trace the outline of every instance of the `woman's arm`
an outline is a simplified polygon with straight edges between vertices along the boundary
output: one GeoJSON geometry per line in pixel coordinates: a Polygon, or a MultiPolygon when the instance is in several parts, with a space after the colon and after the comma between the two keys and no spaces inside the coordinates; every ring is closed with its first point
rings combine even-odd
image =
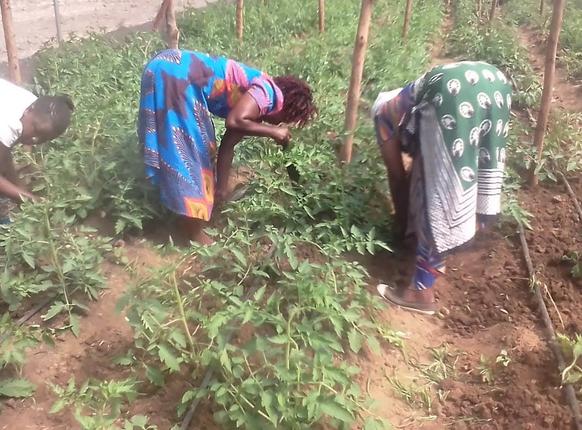
{"type": "Polygon", "coordinates": [[[408,216],[409,182],[402,160],[401,149],[401,145],[398,139],[380,142],[380,149],[384,163],[387,168],[390,190],[395,209],[399,232],[403,236],[406,232],[408,216]]]}
{"type": "Polygon", "coordinates": [[[278,127],[262,123],[260,117],[260,111],[254,99],[246,92],[236,104],[230,112],[226,119],[226,125],[227,129],[241,134],[245,136],[249,136],[266,137],[274,139],[279,144],[286,145],[291,137],[287,127],[278,127]]]}
{"type": "Polygon", "coordinates": [[[35,199],[35,196],[17,184],[18,180],[11,153],[9,149],[0,144],[0,194],[5,196],[17,202],[22,202],[26,199],[35,199]]]}
{"type": "Polygon", "coordinates": [[[244,136],[241,132],[234,131],[231,129],[227,129],[223,137],[218,151],[217,162],[217,181],[215,199],[219,202],[223,201],[227,196],[227,192],[228,182],[234,154],[234,147],[241,141],[244,136]]]}

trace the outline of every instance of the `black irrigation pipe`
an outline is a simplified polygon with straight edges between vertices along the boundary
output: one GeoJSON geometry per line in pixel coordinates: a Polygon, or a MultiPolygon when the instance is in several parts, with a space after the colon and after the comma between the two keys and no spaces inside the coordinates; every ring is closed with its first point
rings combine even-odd
{"type": "MultiPolygon", "coordinates": [[[[39,312],[46,306],[55,300],[59,295],[50,296],[46,298],[34,307],[27,312],[20,318],[17,320],[16,324],[19,328],[26,322],[39,312]]],[[[13,334],[8,330],[0,335],[0,345],[13,334]]]]}
{"type": "Polygon", "coordinates": [[[582,222],[582,208],[574,192],[564,174],[560,171],[557,172],[560,176],[569,194],[573,201],[575,207],[578,213],[579,221],[582,222]]]}
{"type": "MultiPolygon", "coordinates": [[[[525,261],[527,266],[530,281],[534,290],[534,294],[537,300],[540,313],[545,326],[546,335],[548,344],[554,355],[558,363],[560,373],[566,368],[565,361],[561,349],[557,342],[554,327],[549,315],[544,299],[538,284],[535,279],[535,273],[525,235],[524,227],[519,223],[519,233],[525,261]]],[[[573,414],[575,427],[578,430],[582,430],[582,414],[574,387],[570,384],[563,384],[566,399],[573,414]]]]}

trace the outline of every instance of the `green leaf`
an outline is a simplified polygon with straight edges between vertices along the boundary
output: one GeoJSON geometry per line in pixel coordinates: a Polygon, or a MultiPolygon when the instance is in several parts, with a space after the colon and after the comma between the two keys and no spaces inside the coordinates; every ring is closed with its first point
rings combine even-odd
{"type": "Polygon", "coordinates": [[[282,345],[287,344],[289,340],[287,335],[278,335],[268,338],[268,339],[270,342],[275,344],[282,345]]]}
{"type": "Polygon", "coordinates": [[[379,343],[376,337],[372,335],[368,335],[370,336],[367,336],[367,342],[370,349],[374,354],[379,355],[381,354],[381,348],[379,343]]]}
{"type": "Polygon", "coordinates": [[[178,359],[174,354],[170,347],[165,344],[160,344],[162,345],[158,345],[158,354],[161,361],[171,370],[175,372],[179,371],[180,367],[178,359]]]}
{"type": "Polygon", "coordinates": [[[186,338],[182,332],[180,331],[174,330],[171,335],[171,339],[175,341],[178,346],[182,348],[186,348],[187,343],[186,342],[186,338]]]}
{"type": "Polygon", "coordinates": [[[248,266],[247,265],[247,261],[244,255],[237,249],[231,249],[231,251],[240,264],[244,267],[248,266]]]}
{"type": "Polygon", "coordinates": [[[71,313],[70,318],[70,326],[71,330],[75,337],[79,337],[80,331],[80,321],[78,316],[71,313]]]}
{"type": "Polygon", "coordinates": [[[66,305],[62,302],[58,301],[54,303],[53,303],[45,315],[41,316],[44,321],[47,321],[53,318],[57,315],[62,312],[66,309],[66,305]]]}
{"type": "Polygon", "coordinates": [[[320,404],[320,410],[325,414],[331,417],[339,420],[346,423],[351,423],[354,419],[350,411],[342,405],[335,401],[331,400],[327,400],[320,404]]]}
{"type": "Polygon", "coordinates": [[[61,398],[62,399],[57,400],[52,406],[49,412],[50,414],[54,414],[58,413],[62,410],[63,410],[66,405],[67,407],[67,402],[66,400],[61,398]]]}
{"type": "Polygon", "coordinates": [[[219,359],[222,366],[230,373],[232,373],[232,364],[227,352],[225,348],[224,350],[222,350],[219,356],[219,359]]]}
{"type": "Polygon", "coordinates": [[[354,353],[358,353],[361,350],[364,339],[364,336],[360,333],[354,328],[352,328],[348,333],[348,341],[351,349],[354,353]]]}
{"type": "Polygon", "coordinates": [[[157,368],[150,366],[146,366],[146,375],[149,381],[155,385],[160,387],[164,386],[165,380],[163,373],[157,368]]]}
{"type": "Polygon", "coordinates": [[[6,380],[0,380],[0,396],[19,398],[31,397],[34,393],[36,386],[29,381],[25,379],[8,379],[6,380]]]}
{"type": "Polygon", "coordinates": [[[33,257],[26,253],[22,253],[21,255],[23,259],[30,267],[30,268],[35,269],[36,265],[35,261],[33,257]]]}

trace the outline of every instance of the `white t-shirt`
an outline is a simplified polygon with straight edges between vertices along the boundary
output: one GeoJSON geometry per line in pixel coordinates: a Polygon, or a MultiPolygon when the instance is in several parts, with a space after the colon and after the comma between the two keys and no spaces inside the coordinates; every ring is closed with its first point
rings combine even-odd
{"type": "Polygon", "coordinates": [[[20,137],[22,133],[22,127],[21,119],[25,111],[30,105],[36,101],[37,97],[29,91],[6,80],[0,78],[0,143],[9,148],[13,146],[20,137]]]}

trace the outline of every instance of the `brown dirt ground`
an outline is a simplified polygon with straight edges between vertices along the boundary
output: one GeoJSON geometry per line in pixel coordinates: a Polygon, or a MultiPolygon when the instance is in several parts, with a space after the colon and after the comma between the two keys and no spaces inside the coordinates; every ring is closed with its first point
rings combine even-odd
{"type": "MultiPolygon", "coordinates": [[[[155,16],[161,4],[161,0],[58,0],[62,32],[65,39],[74,34],[81,37],[86,35],[90,32],[110,31],[151,22],[155,16]]],[[[11,0],[14,29],[18,52],[21,59],[28,57],[41,48],[46,44],[54,44],[56,37],[56,29],[53,0],[11,0]]],[[[175,0],[176,9],[181,10],[185,8],[199,8],[217,0],[175,0]]],[[[3,29],[0,27],[0,60],[4,61],[6,57],[3,29]]]]}

